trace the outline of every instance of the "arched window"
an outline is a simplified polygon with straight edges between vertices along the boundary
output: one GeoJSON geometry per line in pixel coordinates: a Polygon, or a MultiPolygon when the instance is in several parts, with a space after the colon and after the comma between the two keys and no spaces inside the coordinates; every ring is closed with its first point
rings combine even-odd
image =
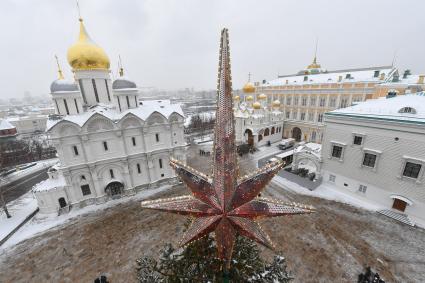
{"type": "Polygon", "coordinates": [[[275,127],[272,127],[271,130],[271,134],[272,136],[275,132],[275,127]]]}
{"type": "Polygon", "coordinates": [[[85,176],[83,175],[82,174],[80,182],[80,186],[82,193],[83,196],[90,195],[91,193],[90,187],[88,182],[87,181],[85,176]]]}
{"type": "Polygon", "coordinates": [[[269,136],[270,131],[269,130],[267,127],[264,131],[264,136],[269,136]]]}
{"type": "Polygon", "coordinates": [[[416,110],[414,108],[410,107],[404,107],[402,108],[397,112],[401,113],[405,113],[416,114],[416,110]]]}

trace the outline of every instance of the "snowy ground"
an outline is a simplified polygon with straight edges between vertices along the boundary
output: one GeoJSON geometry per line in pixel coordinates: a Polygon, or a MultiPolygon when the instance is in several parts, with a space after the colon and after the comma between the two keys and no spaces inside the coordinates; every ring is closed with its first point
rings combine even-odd
{"type": "MultiPolygon", "coordinates": [[[[65,224],[70,220],[92,212],[101,211],[109,207],[113,207],[117,205],[131,201],[138,201],[149,197],[160,192],[165,191],[171,188],[170,186],[163,186],[156,189],[152,189],[140,192],[134,196],[112,200],[104,204],[88,206],[82,209],[72,210],[69,213],[58,216],[55,214],[50,215],[38,214],[31,220],[22,227],[19,231],[6,241],[4,245],[0,247],[0,252],[5,249],[34,236],[49,229],[65,224]]],[[[19,219],[23,219],[37,208],[37,202],[32,196],[31,192],[25,194],[26,198],[17,200],[19,207],[15,209],[14,205],[10,204],[11,208],[16,212],[19,211],[21,214],[16,214],[17,218],[13,217],[7,220],[15,219],[12,222],[19,225],[19,219]],[[21,208],[21,212],[17,209],[21,208]]],[[[10,224],[11,230],[14,228],[11,222],[10,224]]],[[[2,236],[3,225],[0,234],[2,236]]],[[[1,221],[0,224],[4,224],[1,221]]]]}
{"type": "Polygon", "coordinates": [[[7,218],[3,210],[0,210],[0,241],[4,238],[14,229],[19,225],[32,213],[37,209],[37,202],[30,191],[21,197],[11,202],[7,205],[9,213],[13,216],[11,218],[7,218]]]}

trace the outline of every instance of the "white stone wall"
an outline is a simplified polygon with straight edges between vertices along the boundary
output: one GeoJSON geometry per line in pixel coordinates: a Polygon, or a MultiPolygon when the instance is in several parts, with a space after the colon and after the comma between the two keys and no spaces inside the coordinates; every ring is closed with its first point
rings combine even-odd
{"type": "Polygon", "coordinates": [[[390,195],[400,195],[413,201],[413,205],[407,207],[405,212],[413,217],[425,219],[425,140],[425,126],[391,121],[367,119],[327,116],[322,150],[323,166],[323,181],[329,181],[329,175],[335,175],[335,183],[342,191],[356,193],[360,184],[368,186],[366,193],[360,193],[363,197],[371,199],[390,209],[393,202],[390,195]],[[424,162],[418,178],[414,179],[402,176],[406,157],[411,157],[424,162]],[[375,168],[366,167],[362,165],[364,152],[375,151],[377,158],[375,168]],[[343,157],[339,159],[331,157],[332,143],[340,143],[343,147],[343,157]],[[363,135],[363,145],[353,145],[354,134],[363,135]]]}

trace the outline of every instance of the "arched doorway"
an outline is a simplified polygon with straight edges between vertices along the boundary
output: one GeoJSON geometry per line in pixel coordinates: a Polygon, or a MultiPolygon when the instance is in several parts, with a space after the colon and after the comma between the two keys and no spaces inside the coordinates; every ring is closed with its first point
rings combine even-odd
{"type": "Polygon", "coordinates": [[[105,191],[108,195],[112,196],[119,195],[121,194],[124,188],[124,186],[121,182],[115,181],[113,181],[106,186],[105,191]]]}
{"type": "Polygon", "coordinates": [[[301,141],[302,133],[301,134],[301,129],[297,127],[294,127],[292,130],[292,138],[294,138],[297,142],[301,141]]]}
{"type": "Polygon", "coordinates": [[[246,138],[247,136],[247,143],[251,146],[255,145],[254,144],[254,137],[252,131],[250,129],[246,129],[244,135],[246,138]]]}
{"type": "Polygon", "coordinates": [[[262,139],[263,138],[261,134],[259,134],[258,137],[258,141],[259,143],[262,139]]]}
{"type": "Polygon", "coordinates": [[[264,131],[264,136],[269,136],[270,130],[269,132],[269,128],[266,128],[264,131]]]}
{"type": "Polygon", "coordinates": [[[275,127],[272,127],[271,130],[271,135],[275,134],[275,127]]]}
{"type": "Polygon", "coordinates": [[[66,201],[64,197],[62,197],[58,199],[59,204],[60,208],[63,208],[67,206],[67,205],[66,201]]]}

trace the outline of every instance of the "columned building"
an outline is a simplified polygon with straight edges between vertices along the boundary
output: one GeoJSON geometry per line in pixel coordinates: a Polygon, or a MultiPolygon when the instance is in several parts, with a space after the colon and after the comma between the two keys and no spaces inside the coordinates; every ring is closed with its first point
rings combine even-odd
{"type": "Polygon", "coordinates": [[[322,143],[324,126],[323,119],[325,113],[340,108],[344,108],[361,101],[385,96],[390,92],[394,92],[399,95],[421,91],[425,89],[424,80],[425,75],[412,75],[408,69],[401,74],[394,66],[371,67],[330,71],[322,68],[315,57],[312,63],[304,69],[293,75],[283,75],[273,80],[252,84],[249,93],[243,92],[241,96],[241,101],[258,100],[258,96],[262,94],[266,96],[266,100],[269,105],[274,101],[280,101],[279,110],[284,114],[284,128],[283,137],[292,137],[299,141],[322,143]]]}
{"type": "Polygon", "coordinates": [[[90,38],[80,18],[80,31],[78,41],[69,48],[67,57],[73,72],[75,80],[65,80],[59,65],[59,78],[52,83],[50,89],[57,115],[47,121],[47,132],[58,153],[60,162],[48,171],[49,178],[33,188],[41,213],[61,213],[73,208],[106,201],[112,198],[133,194],[142,189],[175,182],[175,175],[169,164],[170,157],[185,161],[185,142],[183,134],[184,117],[180,105],[172,104],[167,100],[139,101],[139,91],[136,84],[125,76],[122,67],[118,78],[112,82],[110,74],[110,61],[104,50],[90,38]]]}

